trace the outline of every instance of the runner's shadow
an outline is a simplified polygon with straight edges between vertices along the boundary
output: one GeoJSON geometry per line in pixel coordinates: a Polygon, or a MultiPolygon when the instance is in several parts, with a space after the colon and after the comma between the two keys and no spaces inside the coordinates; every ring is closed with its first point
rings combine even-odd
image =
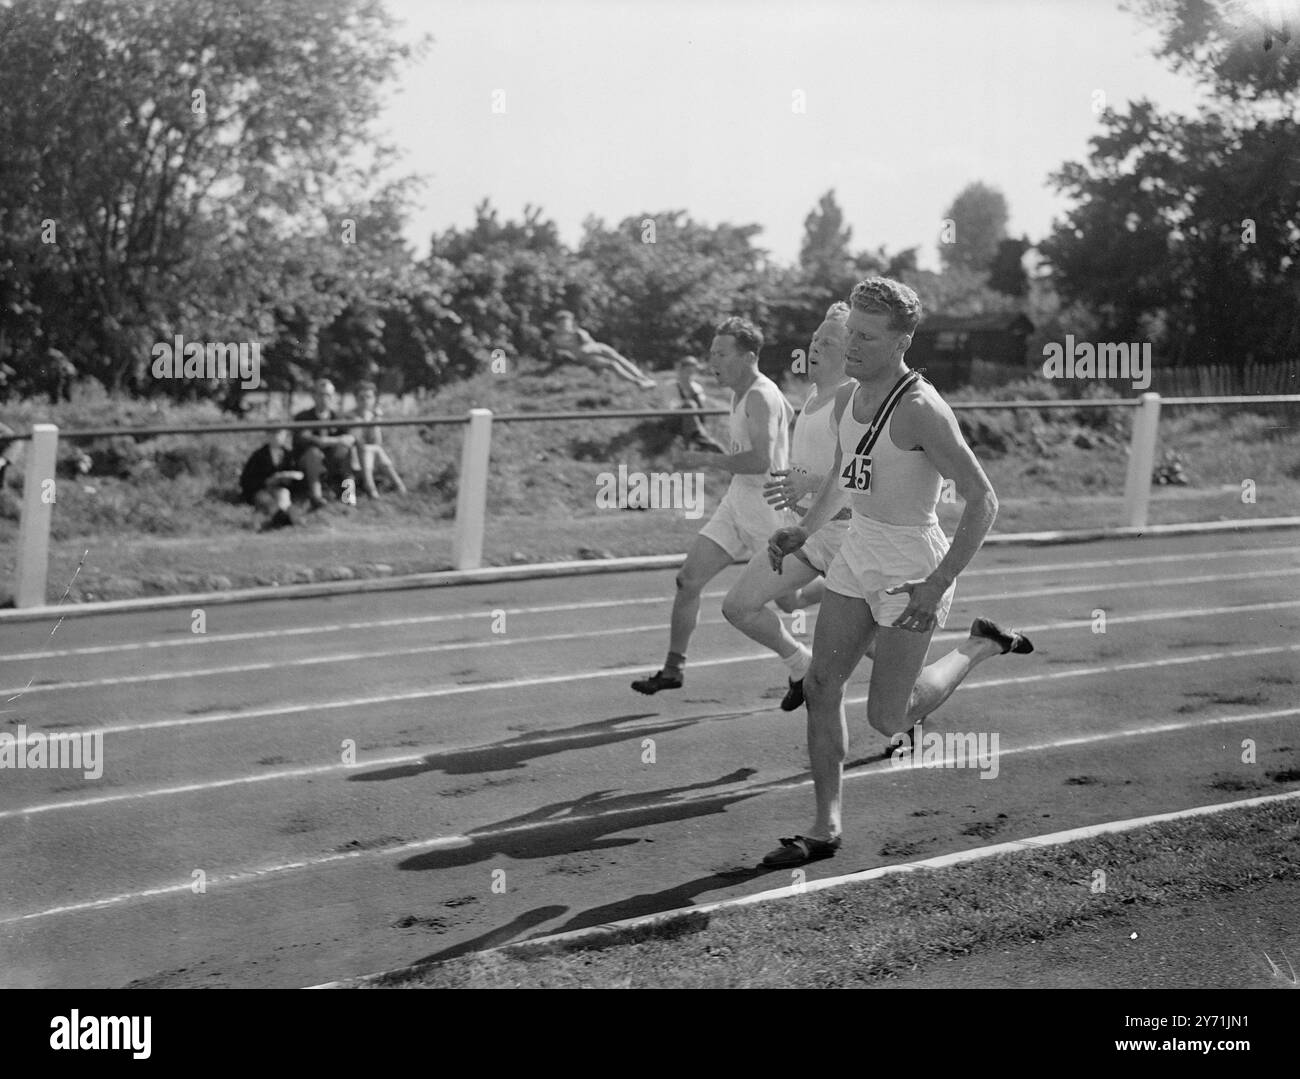
{"type": "Polygon", "coordinates": [[[416,966],[449,960],[470,953],[486,950],[508,943],[518,935],[563,915],[570,908],[562,905],[548,905],[524,912],[508,923],[475,937],[414,961],[416,966]]]}
{"type": "Polygon", "coordinates": [[[726,784],[742,782],[755,772],[751,769],[740,769],[717,779],[649,792],[610,797],[607,791],[597,791],[571,800],[553,803],[516,817],[500,821],[469,832],[467,845],[424,852],[398,863],[400,870],[427,871],[472,865],[501,855],[518,860],[549,858],[584,851],[613,849],[642,842],[636,837],[602,838],[617,833],[724,812],[729,806],[764,793],[763,789],[745,788],[687,801],[674,801],[678,796],[726,784]]]}
{"type": "MultiPolygon", "coordinates": [[[[548,928],[534,937],[527,937],[519,943],[623,920],[685,908],[682,921],[671,926],[648,926],[643,930],[632,928],[622,931],[623,936],[635,940],[641,936],[679,936],[699,931],[708,925],[709,913],[691,914],[689,908],[694,899],[703,894],[756,879],[774,871],[758,866],[745,866],[713,873],[657,892],[642,893],[580,912],[562,925],[548,928]]],[[[520,933],[563,914],[569,908],[552,905],[527,912],[506,925],[418,960],[417,964],[446,961],[463,955],[513,942],[520,933]]],[[[605,942],[602,937],[587,946],[599,946],[605,942]]],[[[584,946],[581,942],[573,942],[575,950],[584,946]]]]}
{"type": "Polygon", "coordinates": [[[559,753],[611,744],[640,737],[673,731],[692,724],[692,719],[670,720],[651,726],[617,729],[618,724],[654,717],[656,712],[620,716],[556,730],[537,731],[487,746],[430,753],[417,762],[349,775],[348,782],[371,782],[407,778],[429,772],[442,772],[451,776],[518,769],[524,767],[527,761],[559,753]]]}
{"type": "MultiPolygon", "coordinates": [[[[686,881],[667,889],[635,895],[577,913],[567,922],[560,926],[546,930],[545,935],[555,934],[593,927],[616,921],[690,907],[695,898],[705,893],[747,882],[774,871],[760,866],[741,866],[734,869],[716,872],[704,877],[686,881]]],[[[707,914],[700,914],[697,929],[707,923],[707,914]]]]}

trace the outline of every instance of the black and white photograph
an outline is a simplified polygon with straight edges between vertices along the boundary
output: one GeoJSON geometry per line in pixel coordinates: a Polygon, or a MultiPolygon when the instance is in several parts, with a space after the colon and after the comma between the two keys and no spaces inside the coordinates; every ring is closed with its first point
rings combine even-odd
{"type": "Polygon", "coordinates": [[[809,989],[1102,990],[1091,1057],[1268,1057],[1259,1008],[1300,981],[1300,0],[0,0],[0,989],[106,992],[104,1008],[63,995],[36,1039],[57,1056],[148,1058],[164,1024],[125,990],[251,989],[388,990],[435,989],[809,989]],[[1193,1008],[1138,991],[1230,992],[1193,1008]]]}

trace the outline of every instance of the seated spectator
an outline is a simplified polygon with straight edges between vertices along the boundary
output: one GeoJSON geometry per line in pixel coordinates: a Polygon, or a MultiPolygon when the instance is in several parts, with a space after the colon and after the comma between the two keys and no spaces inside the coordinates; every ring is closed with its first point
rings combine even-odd
{"type": "Polygon", "coordinates": [[[398,491],[405,495],[406,488],[382,443],[382,428],[372,423],[383,416],[377,405],[377,390],[375,384],[367,381],[359,383],[356,390],[357,409],[350,419],[364,421],[367,425],[352,428],[359,450],[363,489],[370,498],[378,498],[379,494],[374,481],[374,465],[378,464],[398,491]]]}
{"type": "Polygon", "coordinates": [[[3,488],[7,471],[11,464],[15,464],[21,459],[24,442],[14,439],[15,431],[4,424],[0,423],[0,488],[3,488]]]}
{"type": "MultiPolygon", "coordinates": [[[[701,366],[695,356],[685,356],[676,366],[676,386],[680,399],[679,408],[695,411],[708,407],[701,385],[692,378],[701,366]]],[[[682,436],[688,447],[712,452],[727,453],[727,449],[707,431],[702,417],[695,415],[687,415],[680,422],[682,436]]]]}
{"type": "Polygon", "coordinates": [[[560,311],[557,315],[557,327],[551,337],[551,344],[557,356],[582,364],[596,370],[608,371],[645,389],[655,388],[657,384],[628,359],[609,346],[594,340],[587,331],[576,325],[574,315],[568,311],[560,311]]]}
{"type": "MultiPolygon", "coordinates": [[[[342,485],[345,480],[353,479],[360,467],[356,447],[356,439],[343,425],[338,427],[293,430],[293,453],[298,469],[304,471],[312,510],[323,507],[322,477],[342,485]]],[[[314,391],[314,406],[295,415],[294,420],[304,422],[342,418],[336,408],[338,396],[330,379],[318,379],[314,391]]]]}
{"type": "Polygon", "coordinates": [[[293,463],[291,455],[292,439],[290,430],[282,429],[270,433],[265,444],[258,448],[248,459],[243,468],[240,478],[241,495],[245,501],[265,515],[260,531],[295,525],[291,510],[293,487],[304,480],[304,472],[287,467],[293,463]]]}

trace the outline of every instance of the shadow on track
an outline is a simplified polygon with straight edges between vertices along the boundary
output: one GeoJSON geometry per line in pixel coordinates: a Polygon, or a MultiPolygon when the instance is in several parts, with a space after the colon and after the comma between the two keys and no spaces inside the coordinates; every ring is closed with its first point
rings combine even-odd
{"type": "Polygon", "coordinates": [[[524,912],[510,922],[470,939],[414,961],[411,965],[420,966],[430,963],[445,961],[478,951],[482,951],[508,943],[518,935],[563,915],[569,908],[562,905],[548,905],[524,912]]]}
{"type": "Polygon", "coordinates": [[[675,801],[682,795],[745,781],[756,772],[744,767],[714,780],[621,796],[611,796],[609,791],[593,792],[571,800],[548,804],[525,814],[488,825],[467,833],[472,842],[467,846],[427,851],[398,863],[402,870],[425,871],[472,865],[500,855],[519,860],[553,857],[585,851],[611,849],[639,843],[638,837],[601,838],[614,833],[720,813],[735,804],[763,793],[761,787],[721,792],[711,797],[675,801]]]}
{"type": "Polygon", "coordinates": [[[546,756],[680,730],[702,720],[748,717],[751,713],[746,711],[687,717],[623,729],[620,725],[654,717],[659,713],[642,713],[618,716],[565,728],[541,730],[486,746],[426,754],[420,761],[347,776],[349,782],[368,782],[403,779],[429,772],[440,772],[450,775],[476,774],[523,768],[528,761],[546,756]]]}

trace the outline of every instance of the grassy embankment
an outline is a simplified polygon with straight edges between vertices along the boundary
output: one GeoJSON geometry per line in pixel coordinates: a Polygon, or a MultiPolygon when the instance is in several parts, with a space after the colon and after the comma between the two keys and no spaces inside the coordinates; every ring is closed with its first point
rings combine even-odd
{"type": "MultiPolygon", "coordinates": [[[[75,575],[70,602],[449,569],[462,428],[388,428],[384,437],[411,491],[403,498],[389,492],[377,503],[361,497],[354,508],[334,501],[293,529],[259,535],[236,493],[239,470],[261,436],[220,435],[104,440],[83,446],[94,462],[88,475],[71,470],[72,444],[62,441],[48,598],[56,602],[75,575]]],[[[662,420],[501,424],[494,429],[486,564],[684,552],[701,523],[676,510],[626,511],[596,509],[597,476],[626,464],[630,471],[671,471],[671,445],[662,420]]],[[[1003,501],[996,532],[1086,528],[1120,523],[1130,413],[1118,409],[1059,412],[989,411],[958,414],[1003,501]]],[[[1181,454],[1190,486],[1154,488],[1151,523],[1279,516],[1300,507],[1300,436],[1283,408],[1167,410],[1161,425],[1161,447],[1181,454]],[[1256,484],[1256,502],[1243,504],[1240,492],[1246,478],[1256,484]]],[[[568,367],[552,371],[527,368],[510,378],[485,375],[451,387],[419,408],[422,414],[463,415],[473,405],[504,412],[630,409],[667,406],[676,398],[668,375],[649,393],[568,367]]],[[[36,420],[53,420],[63,429],[228,422],[213,406],[122,402],[84,393],[71,404],[22,403],[0,411],[8,425],[23,430],[36,420]]],[[[8,592],[17,526],[20,467],[0,497],[0,539],[6,550],[0,594],[8,592]]],[[[1034,381],[952,395],[954,400],[1055,397],[1055,385],[1034,381]]],[[[706,517],[725,487],[715,473],[707,483],[706,517]]],[[[961,506],[945,505],[940,516],[951,533],[961,506]]],[[[388,406],[393,417],[417,406],[388,406]]],[[[721,417],[708,422],[720,433],[721,417]]]]}
{"type": "MultiPolygon", "coordinates": [[[[1091,929],[1109,941],[1094,975],[1115,977],[1129,921],[1143,919],[1153,925],[1251,902],[1265,889],[1300,881],[1300,803],[1294,800],[1148,826],[1130,831],[938,869],[918,870],[746,907],[681,916],[583,941],[513,946],[505,950],[469,955],[364,983],[373,988],[867,988],[959,956],[979,961],[1005,949],[1091,929]],[[1104,891],[1096,887],[1098,868],[1105,872],[1104,891]]],[[[1244,918],[1239,940],[1189,938],[1182,946],[1196,955],[1218,947],[1235,967],[1249,966],[1260,986],[1270,982],[1264,952],[1251,948],[1250,925],[1244,918]]],[[[1273,784],[1300,782],[1300,772],[1271,773],[1273,784]]],[[[1287,988],[1286,961],[1281,958],[1277,988],[1287,988]]],[[[1216,975],[1230,980],[1244,975],[1225,970],[1216,975]]],[[[1120,970],[1121,983],[1133,976],[1120,970]]]]}

